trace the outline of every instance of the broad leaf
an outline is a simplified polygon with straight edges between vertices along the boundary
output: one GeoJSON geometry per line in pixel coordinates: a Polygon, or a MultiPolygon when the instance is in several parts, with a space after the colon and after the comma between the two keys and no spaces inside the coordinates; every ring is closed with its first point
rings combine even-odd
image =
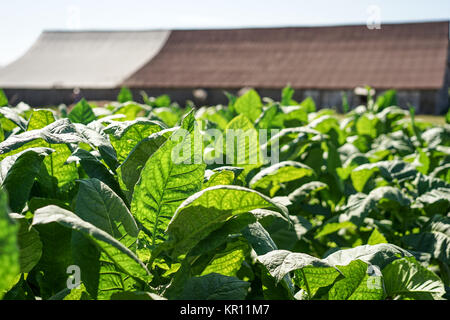
{"type": "Polygon", "coordinates": [[[215,273],[211,273],[200,277],[194,277],[189,279],[186,284],[183,292],[179,299],[184,300],[241,300],[245,299],[250,283],[246,282],[234,277],[230,277],[215,273]]]}
{"type": "Polygon", "coordinates": [[[7,190],[9,195],[9,207],[15,212],[21,212],[28,200],[33,184],[41,169],[41,166],[46,156],[50,155],[53,151],[52,149],[44,148],[30,148],[11,156],[5,157],[0,163],[0,182],[5,190],[7,190]],[[21,188],[17,188],[20,184],[21,188]]]}
{"type": "Polygon", "coordinates": [[[16,278],[20,271],[20,260],[17,236],[18,227],[10,218],[8,214],[7,201],[7,195],[0,189],[0,266],[1,264],[0,273],[0,298],[2,298],[5,292],[9,290],[14,284],[16,278]]]}
{"type": "Polygon", "coordinates": [[[157,132],[163,130],[163,125],[157,122],[146,120],[136,120],[132,121],[119,122],[111,124],[103,131],[109,135],[110,139],[113,146],[117,153],[117,158],[120,163],[122,163],[137,144],[144,139],[157,132]]]}
{"type": "Polygon", "coordinates": [[[227,221],[233,217],[250,211],[254,209],[269,208],[282,211],[284,215],[287,215],[287,209],[261,194],[253,190],[236,186],[217,186],[202,190],[185,200],[177,209],[168,227],[168,231],[171,235],[175,246],[173,255],[176,256],[189,250],[210,233],[220,227],[227,221]]]}
{"type": "Polygon", "coordinates": [[[77,123],[88,124],[93,121],[97,119],[91,107],[85,99],[83,98],[82,100],[75,105],[71,111],[68,116],[72,123],[77,123]]]}
{"type": "Polygon", "coordinates": [[[123,190],[125,188],[128,200],[131,200],[134,188],[148,159],[163,145],[175,130],[173,129],[166,129],[151,135],[138,143],[130,152],[128,156],[119,168],[118,173],[121,179],[123,190]]]}
{"type": "MultiPolygon", "coordinates": [[[[104,231],[81,219],[76,215],[69,211],[55,206],[48,206],[37,210],[36,209],[33,220],[33,225],[43,225],[55,222],[65,227],[80,233],[94,244],[97,249],[103,254],[110,259],[113,267],[130,276],[137,280],[148,281],[151,277],[143,263],[127,248],[117,240],[104,231]]],[[[121,287],[114,287],[114,290],[124,291],[128,288],[119,286],[121,287]]],[[[109,285],[116,285],[114,282],[109,285]]],[[[100,288],[105,290],[108,288],[100,288]]]]}
{"type": "Polygon", "coordinates": [[[278,281],[282,280],[286,275],[293,271],[301,269],[308,266],[317,267],[332,267],[332,265],[320,259],[314,257],[307,254],[301,253],[293,253],[289,251],[285,250],[275,250],[261,256],[258,256],[258,260],[266,267],[272,276],[278,281]]]}
{"type": "Polygon", "coordinates": [[[39,234],[36,229],[31,227],[25,217],[19,214],[11,213],[10,216],[12,218],[19,224],[19,229],[17,235],[19,251],[20,273],[26,273],[30,272],[33,268],[39,261],[41,257],[42,253],[42,243],[40,240],[39,234]]]}
{"type": "Polygon", "coordinates": [[[185,120],[181,130],[175,132],[173,137],[178,137],[182,134],[183,141],[180,144],[177,139],[171,138],[166,142],[150,157],[142,170],[140,179],[135,186],[131,206],[131,210],[135,217],[142,225],[144,231],[150,239],[150,245],[153,246],[162,242],[167,238],[166,229],[177,207],[188,197],[201,189],[205,169],[205,165],[201,163],[194,163],[194,156],[191,152],[193,145],[190,133],[194,128],[192,112],[185,120]],[[175,148],[183,150],[187,147],[187,164],[178,161],[174,155],[175,148]]]}
{"type": "Polygon", "coordinates": [[[254,122],[258,118],[262,111],[262,103],[260,98],[257,92],[253,89],[248,91],[243,95],[236,100],[234,107],[237,113],[245,115],[249,119],[254,122]]]}
{"type": "Polygon", "coordinates": [[[431,254],[433,258],[438,259],[447,264],[450,264],[450,218],[438,215],[436,215],[422,228],[420,233],[407,235],[402,238],[403,242],[417,251],[426,252],[431,254]]]}
{"type": "Polygon", "coordinates": [[[364,245],[349,249],[340,250],[331,254],[324,259],[326,262],[332,265],[348,265],[352,261],[358,259],[362,261],[378,267],[382,269],[391,262],[402,257],[412,257],[411,253],[393,244],[378,244],[376,245],[364,245]]]}
{"type": "Polygon", "coordinates": [[[441,297],[445,292],[444,285],[437,275],[422,266],[413,258],[409,257],[410,258],[403,258],[392,262],[392,263],[382,270],[387,296],[393,298],[402,298],[423,300],[437,298],[441,297]]]}
{"type": "Polygon", "coordinates": [[[286,161],[271,166],[262,170],[256,175],[252,179],[249,184],[251,188],[265,191],[266,189],[272,198],[279,189],[280,189],[282,184],[300,179],[306,176],[310,176],[314,174],[314,170],[304,164],[292,161],[286,161]]]}

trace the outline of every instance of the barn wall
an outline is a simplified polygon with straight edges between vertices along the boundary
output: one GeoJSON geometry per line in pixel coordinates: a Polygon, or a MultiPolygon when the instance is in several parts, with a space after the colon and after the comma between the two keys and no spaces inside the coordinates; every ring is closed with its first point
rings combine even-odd
{"type": "MultiPolygon", "coordinates": [[[[74,94],[73,90],[67,89],[38,90],[24,89],[6,89],[5,92],[9,99],[11,104],[15,105],[20,102],[23,101],[34,107],[46,107],[58,105],[62,103],[68,105],[75,103],[84,97],[88,100],[99,101],[115,101],[120,89],[82,89],[78,95],[74,94]]],[[[398,93],[398,103],[400,107],[407,109],[409,104],[415,107],[417,113],[424,114],[443,114],[448,108],[448,90],[434,91],[430,90],[426,91],[404,91],[400,90],[398,93]]],[[[297,101],[301,101],[310,96],[315,102],[318,107],[335,109],[342,112],[342,93],[346,91],[349,105],[353,108],[364,103],[361,97],[354,95],[353,90],[296,90],[293,99],[297,101]]],[[[193,90],[187,88],[185,89],[144,89],[148,96],[157,96],[163,94],[169,94],[172,100],[178,102],[182,107],[188,99],[192,101],[198,106],[221,104],[227,105],[228,101],[224,93],[225,90],[233,94],[238,94],[239,90],[233,89],[206,89],[207,96],[206,100],[200,100],[195,98],[193,94],[193,90]]],[[[258,91],[262,97],[269,97],[277,101],[281,100],[281,89],[262,89],[258,91]]],[[[140,93],[143,89],[132,89],[134,97],[137,102],[143,102],[140,93]]]]}

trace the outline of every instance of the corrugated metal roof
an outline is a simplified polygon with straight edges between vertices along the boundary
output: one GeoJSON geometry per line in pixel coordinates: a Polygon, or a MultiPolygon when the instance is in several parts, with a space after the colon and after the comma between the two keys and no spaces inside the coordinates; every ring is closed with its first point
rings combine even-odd
{"type": "Polygon", "coordinates": [[[249,29],[217,30],[199,30],[173,31],[160,53],[125,81],[125,85],[132,87],[151,88],[240,88],[246,86],[261,88],[280,88],[290,83],[292,87],[302,89],[344,89],[364,85],[369,85],[376,88],[417,89],[437,89],[443,86],[448,54],[449,22],[433,22],[435,23],[383,24],[381,30],[370,30],[365,26],[249,29]]]}
{"type": "Polygon", "coordinates": [[[111,88],[118,87],[128,77],[156,55],[163,46],[169,35],[170,31],[120,31],[118,32],[44,32],[26,54],[16,61],[0,70],[0,87],[7,88],[71,88],[75,87],[90,88],[111,88]]]}

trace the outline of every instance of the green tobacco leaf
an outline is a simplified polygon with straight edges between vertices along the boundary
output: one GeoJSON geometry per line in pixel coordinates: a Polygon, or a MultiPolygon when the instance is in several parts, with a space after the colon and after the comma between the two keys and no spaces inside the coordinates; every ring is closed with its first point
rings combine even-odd
{"type": "Polygon", "coordinates": [[[55,121],[55,117],[53,111],[49,109],[35,109],[31,115],[27,125],[27,131],[41,129],[54,122],[55,121]]]}
{"type": "Polygon", "coordinates": [[[397,106],[397,92],[394,90],[388,90],[381,95],[379,95],[376,101],[377,111],[381,111],[389,107],[393,106],[397,106]]]}
{"type": "Polygon", "coordinates": [[[130,152],[129,154],[117,171],[122,183],[122,187],[126,192],[128,200],[131,201],[132,195],[136,184],[146,163],[150,157],[152,155],[162,146],[176,129],[175,127],[171,129],[168,129],[155,133],[139,142],[130,152]]]}
{"type": "Polygon", "coordinates": [[[446,214],[450,206],[450,188],[437,188],[423,194],[416,199],[416,203],[419,203],[424,206],[425,211],[429,213],[435,213],[446,214]]]}
{"type": "Polygon", "coordinates": [[[406,257],[395,261],[382,270],[385,286],[387,296],[393,298],[400,297],[400,298],[424,300],[428,299],[439,298],[445,293],[445,289],[444,285],[438,276],[431,271],[422,266],[412,257],[406,257]]]}
{"type": "Polygon", "coordinates": [[[289,251],[285,250],[275,250],[268,253],[258,257],[259,262],[261,262],[267,269],[271,275],[271,276],[275,278],[277,282],[281,281],[288,274],[293,271],[301,269],[308,266],[324,268],[328,268],[333,266],[322,260],[304,253],[293,253],[289,251]]]}
{"type": "Polygon", "coordinates": [[[422,228],[420,233],[407,235],[402,238],[403,242],[417,251],[430,253],[434,259],[438,259],[446,264],[450,264],[450,218],[444,216],[436,215],[422,228]]]}
{"type": "Polygon", "coordinates": [[[218,273],[227,276],[236,276],[237,272],[242,266],[242,264],[250,250],[247,242],[241,240],[239,241],[229,242],[225,248],[218,253],[216,253],[210,262],[200,275],[205,275],[213,273],[218,273]]]}
{"type": "Polygon", "coordinates": [[[357,120],[356,124],[356,128],[359,135],[367,135],[373,138],[376,138],[378,134],[378,126],[380,122],[378,118],[374,115],[367,113],[368,114],[364,114],[357,120]]]}
{"type": "Polygon", "coordinates": [[[295,92],[295,90],[288,85],[282,90],[281,103],[282,106],[289,106],[297,104],[292,100],[292,98],[295,92]]]}
{"type": "Polygon", "coordinates": [[[171,99],[169,95],[164,94],[154,98],[152,98],[150,102],[150,104],[151,106],[159,108],[164,107],[169,107],[171,103],[171,99]]]}
{"type": "Polygon", "coordinates": [[[81,123],[86,125],[95,120],[96,120],[96,117],[91,107],[85,99],[83,98],[82,100],[75,105],[69,114],[68,117],[72,123],[81,123]]]}
{"type": "Polygon", "coordinates": [[[118,102],[123,103],[130,101],[133,101],[133,97],[132,93],[128,88],[124,87],[122,87],[119,93],[117,98],[118,102]]]}
{"type": "Polygon", "coordinates": [[[411,204],[411,201],[400,189],[392,187],[380,187],[370,192],[369,195],[357,194],[350,196],[347,204],[343,209],[345,213],[341,217],[341,222],[346,221],[350,221],[357,225],[360,225],[364,219],[373,212],[377,212],[383,209],[396,210],[407,207],[411,204]]]}
{"type": "Polygon", "coordinates": [[[412,257],[411,253],[393,244],[378,244],[376,245],[364,245],[349,249],[340,250],[331,254],[324,259],[328,264],[341,266],[348,265],[352,261],[358,259],[366,263],[377,266],[381,269],[393,261],[402,257],[412,257]]]}
{"type": "Polygon", "coordinates": [[[194,139],[190,139],[194,124],[194,119],[192,113],[185,118],[182,128],[186,131],[176,131],[173,135],[180,137],[178,133],[185,134],[181,143],[172,138],[166,142],[150,157],[142,170],[140,179],[135,186],[132,200],[131,209],[132,213],[141,224],[145,233],[150,237],[151,245],[153,246],[162,242],[167,239],[166,229],[177,207],[188,197],[201,189],[206,165],[199,163],[195,163],[191,152],[194,139]],[[183,150],[186,146],[188,149],[188,164],[178,161],[174,156],[175,147],[183,150]]]}
{"type": "MultiPolygon", "coordinates": [[[[262,113],[259,117],[255,123],[255,126],[259,129],[263,129],[282,128],[284,124],[283,125],[282,119],[280,116],[281,109],[279,105],[275,104],[272,105],[264,109],[262,113]]],[[[224,127],[221,128],[226,128],[226,122],[224,127]]]]}
{"type": "Polygon", "coordinates": [[[33,268],[39,261],[41,257],[42,253],[42,243],[40,240],[39,234],[35,228],[31,228],[25,217],[19,214],[11,213],[10,216],[12,218],[19,224],[19,228],[17,236],[18,238],[19,255],[20,269],[20,273],[26,273],[30,272],[33,268]]]}
{"type": "Polygon", "coordinates": [[[420,196],[434,190],[435,189],[441,188],[445,188],[450,189],[450,184],[440,179],[427,176],[422,174],[418,174],[416,178],[413,182],[413,185],[416,186],[419,197],[420,196]]]}
{"type": "Polygon", "coordinates": [[[83,180],[80,181],[79,191],[76,200],[75,213],[83,220],[106,232],[121,242],[121,243],[129,248],[135,244],[138,233],[138,228],[134,219],[122,199],[115,194],[114,191],[101,181],[94,178],[95,179],[83,180]]]}
{"type": "Polygon", "coordinates": [[[433,148],[438,146],[441,145],[447,145],[448,147],[449,135],[449,130],[443,127],[433,127],[423,132],[425,133],[422,133],[421,137],[426,143],[429,148],[433,148]]]}
{"type": "Polygon", "coordinates": [[[281,120],[283,124],[283,126],[288,127],[300,126],[301,125],[307,123],[308,119],[308,114],[306,108],[303,106],[282,106],[281,109],[282,113],[277,115],[278,116],[274,119],[277,121],[281,120]]]}
{"type": "Polygon", "coordinates": [[[7,190],[9,195],[9,207],[15,212],[21,212],[29,198],[29,195],[35,179],[38,175],[45,157],[51,154],[54,150],[46,148],[31,148],[11,156],[5,157],[0,163],[0,182],[5,190],[7,190]]]}
{"type": "Polygon", "coordinates": [[[391,161],[382,161],[374,163],[367,164],[363,164],[356,168],[351,172],[351,177],[355,188],[358,192],[362,192],[366,183],[375,173],[379,172],[381,176],[389,182],[396,180],[400,182],[405,180],[412,179],[416,177],[418,173],[416,167],[409,163],[402,161],[396,160],[391,161]]]}
{"type": "Polygon", "coordinates": [[[315,102],[311,97],[307,97],[301,102],[301,106],[305,107],[308,113],[311,113],[316,112],[316,106],[315,102]]]}
{"type": "Polygon", "coordinates": [[[144,139],[157,132],[158,132],[165,128],[162,124],[154,121],[146,120],[135,120],[133,121],[118,122],[111,124],[103,130],[107,134],[109,134],[110,140],[117,153],[117,158],[120,163],[122,163],[137,144],[144,139]]]}
{"type": "Polygon", "coordinates": [[[7,201],[7,195],[0,189],[0,266],[1,264],[0,273],[0,298],[2,298],[5,292],[9,290],[13,286],[17,276],[20,272],[20,260],[17,236],[18,227],[10,218],[8,214],[7,201]]]}
{"type": "Polygon", "coordinates": [[[177,209],[168,227],[168,231],[171,235],[174,243],[174,256],[184,253],[193,247],[210,233],[219,228],[227,221],[235,216],[246,213],[254,209],[269,208],[281,211],[286,217],[288,214],[287,209],[261,194],[253,190],[236,186],[216,186],[201,191],[186,199],[177,209]]]}
{"type": "Polygon", "coordinates": [[[279,281],[291,272],[295,272],[294,282],[306,292],[309,298],[320,298],[324,295],[333,300],[350,299],[380,299],[384,296],[380,275],[372,275],[368,266],[372,265],[381,268],[402,256],[412,256],[407,251],[393,245],[382,244],[373,246],[364,246],[335,252],[324,259],[319,259],[304,253],[295,253],[285,250],[274,250],[262,256],[258,256],[258,260],[263,264],[274,278],[279,281]]]}
{"type": "Polygon", "coordinates": [[[225,243],[234,237],[234,235],[241,233],[239,232],[245,233],[245,228],[251,224],[256,222],[255,216],[254,218],[252,214],[248,213],[247,214],[241,215],[229,220],[230,221],[225,222],[221,228],[210,234],[205,238],[200,241],[189,253],[190,256],[199,256],[205,253],[209,253],[217,249],[225,243]]]}
{"type": "Polygon", "coordinates": [[[151,115],[153,115],[152,119],[158,119],[160,120],[169,127],[172,127],[178,124],[181,114],[180,110],[175,108],[161,107],[162,108],[157,108],[153,109],[151,115]]]}
{"type": "Polygon", "coordinates": [[[77,148],[67,160],[66,163],[79,162],[83,169],[89,177],[97,179],[101,181],[107,185],[121,198],[125,201],[127,201],[126,197],[123,193],[121,189],[120,185],[116,180],[111,172],[106,168],[104,164],[91,153],[83,149],[77,148]]]}
{"type": "Polygon", "coordinates": [[[3,89],[0,89],[0,107],[3,107],[8,105],[8,100],[5,93],[4,93],[3,89]]]}
{"type": "Polygon", "coordinates": [[[25,279],[25,275],[21,273],[20,277],[16,277],[16,281],[17,281],[13,287],[3,296],[3,300],[36,300],[36,297],[27,281],[25,279]]]}
{"type": "MultiPolygon", "coordinates": [[[[64,300],[93,300],[92,298],[87,291],[82,282],[80,286],[81,287],[72,289],[69,293],[67,293],[67,288],[63,291],[61,293],[62,295],[66,295],[61,299],[64,300]]],[[[58,296],[59,295],[55,296],[58,297],[58,296]]]]}
{"type": "Polygon", "coordinates": [[[0,114],[1,124],[4,130],[7,131],[12,131],[16,126],[20,128],[22,130],[26,130],[27,122],[26,120],[21,117],[17,111],[12,108],[6,107],[0,107],[0,114]]]}
{"type": "Polygon", "coordinates": [[[73,264],[71,249],[71,241],[72,231],[56,223],[50,223],[43,225],[31,225],[38,231],[42,246],[42,255],[36,267],[35,266],[36,275],[42,274],[42,280],[40,280],[40,294],[43,299],[48,299],[67,287],[67,268],[73,264]]]}
{"type": "MultiPolygon", "coordinates": [[[[79,176],[75,164],[65,164],[66,159],[71,155],[71,151],[68,145],[74,143],[85,142],[84,138],[77,134],[75,126],[67,119],[60,119],[41,129],[29,131],[16,135],[0,143],[0,159],[16,154],[29,148],[37,148],[44,147],[56,150],[44,159],[44,162],[46,170],[47,180],[42,182],[46,188],[51,189],[53,183],[51,180],[52,177],[57,179],[59,187],[74,181],[79,176]]],[[[51,193],[57,193],[53,189],[51,193]]]]}
{"type": "MultiPolygon", "coordinates": [[[[251,210],[250,212],[257,220],[262,226],[266,227],[270,227],[274,222],[280,220],[281,224],[286,224],[287,227],[289,223],[293,223],[293,217],[295,217],[294,219],[296,220],[301,219],[305,219],[304,218],[296,216],[289,216],[289,219],[286,217],[281,213],[276,211],[264,209],[254,209],[256,210],[251,210]]],[[[274,198],[273,200],[279,200],[275,198],[274,198]]]]}
{"type": "Polygon", "coordinates": [[[262,170],[256,175],[252,178],[249,184],[251,188],[265,191],[267,189],[272,198],[280,188],[281,184],[300,179],[303,177],[308,176],[314,175],[314,170],[308,166],[298,162],[290,161],[286,161],[284,162],[278,163],[271,166],[262,170]]]}
{"type": "Polygon", "coordinates": [[[262,103],[260,97],[256,91],[252,89],[248,91],[243,95],[236,100],[234,107],[237,113],[245,115],[249,119],[253,122],[258,118],[262,111],[262,103]]]}
{"type": "Polygon", "coordinates": [[[248,240],[252,247],[258,255],[263,255],[271,251],[278,249],[275,243],[272,239],[270,235],[258,221],[254,223],[250,224],[244,229],[242,233],[244,237],[248,240]]]}
{"type": "MultiPolygon", "coordinates": [[[[367,164],[369,161],[367,157],[363,155],[357,150],[353,150],[354,146],[348,143],[338,149],[341,154],[341,157],[345,157],[345,161],[342,166],[342,168],[337,168],[337,172],[339,176],[342,180],[346,180],[351,174],[354,169],[363,164],[367,164]]],[[[372,168],[370,167],[367,169],[369,170],[372,168]]]]}
{"type": "Polygon", "coordinates": [[[291,250],[295,250],[295,248],[299,243],[299,241],[307,240],[307,233],[313,228],[311,222],[305,218],[301,216],[294,216],[290,215],[290,221],[286,221],[285,219],[280,219],[280,217],[273,219],[271,224],[267,224],[267,222],[263,220],[259,220],[264,227],[268,230],[271,236],[277,245],[280,249],[291,250]]]}
{"type": "Polygon", "coordinates": [[[131,121],[136,119],[140,114],[143,114],[151,109],[148,106],[140,104],[133,102],[125,102],[113,110],[112,111],[113,115],[117,115],[124,116],[118,121],[131,121]]]}
{"type": "Polygon", "coordinates": [[[430,173],[430,177],[437,178],[438,178],[447,182],[448,183],[450,183],[450,163],[447,163],[447,164],[440,166],[434,169],[433,172],[430,173]]]}
{"type": "Polygon", "coordinates": [[[86,143],[90,145],[93,150],[98,149],[98,150],[104,161],[113,171],[116,169],[119,164],[117,160],[117,155],[115,150],[111,144],[108,138],[105,133],[98,132],[94,129],[83,124],[75,123],[74,125],[76,132],[86,143]]]}
{"type": "Polygon", "coordinates": [[[242,300],[246,297],[250,283],[241,280],[235,277],[230,277],[220,274],[212,273],[204,276],[190,278],[185,285],[184,290],[179,299],[184,300],[242,300]]]}
{"type": "MultiPolygon", "coordinates": [[[[106,232],[120,242],[121,244],[132,252],[136,250],[136,241],[138,233],[138,228],[136,223],[124,203],[107,185],[96,179],[80,181],[80,186],[76,201],[76,207],[75,212],[81,219],[106,232]]],[[[77,263],[83,271],[82,278],[90,294],[96,297],[104,299],[109,297],[112,292],[126,290],[133,285],[134,281],[128,277],[115,264],[113,259],[103,252],[87,239],[80,235],[78,235],[72,238],[74,256],[77,263]]]]}
{"type": "Polygon", "coordinates": [[[370,266],[365,262],[357,259],[349,262],[347,265],[335,265],[332,267],[306,266],[300,270],[296,270],[294,280],[298,286],[306,292],[309,299],[346,300],[379,300],[383,298],[384,294],[381,273],[377,274],[372,274],[370,266]]]}
{"type": "MultiPolygon", "coordinates": [[[[70,211],[52,205],[36,210],[33,219],[33,225],[43,225],[55,222],[65,227],[80,233],[94,244],[99,251],[101,251],[103,257],[108,257],[113,267],[118,269],[123,273],[137,279],[144,281],[150,280],[151,276],[143,263],[136,257],[134,253],[127,248],[120,242],[104,231],[85,221],[70,211]]],[[[121,283],[122,286],[110,288],[115,290],[124,291],[123,283],[121,283]]],[[[114,286],[118,283],[107,283],[110,285],[114,286]]],[[[101,289],[105,291],[109,288],[102,287],[101,289]]],[[[72,245],[77,246],[77,242],[72,245]]]]}
{"type": "Polygon", "coordinates": [[[306,298],[313,299],[319,298],[323,295],[322,291],[327,291],[336,280],[339,277],[340,273],[335,267],[321,267],[307,266],[299,270],[296,270],[295,273],[294,281],[298,287],[299,287],[307,294],[306,298]]]}
{"type": "Polygon", "coordinates": [[[213,186],[224,185],[232,185],[235,179],[235,177],[234,172],[225,170],[223,171],[212,173],[212,174],[209,178],[205,184],[204,182],[203,189],[205,189],[213,186]]]}
{"type": "Polygon", "coordinates": [[[355,230],[357,229],[357,226],[350,221],[345,221],[341,222],[336,222],[326,223],[314,237],[316,239],[332,234],[340,230],[346,229],[355,230]]]}
{"type": "Polygon", "coordinates": [[[380,232],[376,227],[371,234],[368,240],[367,244],[370,245],[374,245],[384,243],[388,243],[388,242],[384,236],[380,232]]]}
{"type": "Polygon", "coordinates": [[[378,276],[369,276],[368,270],[369,266],[368,264],[360,260],[356,260],[345,266],[338,266],[341,273],[337,280],[328,293],[328,300],[381,300],[384,296],[384,292],[381,274],[378,276]]]}
{"type": "Polygon", "coordinates": [[[357,192],[363,192],[365,186],[367,182],[379,169],[378,167],[373,165],[374,164],[364,164],[352,170],[350,175],[354,187],[357,192]]]}
{"type": "Polygon", "coordinates": [[[333,117],[329,115],[324,115],[315,119],[308,124],[307,128],[315,130],[323,134],[334,135],[335,145],[340,144],[344,142],[344,135],[340,129],[338,120],[333,117]]]}
{"type": "Polygon", "coordinates": [[[402,161],[396,160],[391,161],[384,161],[372,164],[377,167],[378,167],[383,178],[385,178],[389,182],[396,180],[400,182],[406,180],[413,179],[417,176],[418,172],[416,168],[412,164],[402,161]]]}
{"type": "Polygon", "coordinates": [[[215,143],[215,157],[229,165],[244,168],[245,173],[243,173],[244,177],[251,169],[261,166],[263,163],[263,157],[260,148],[258,133],[253,124],[245,115],[239,115],[231,120],[228,124],[225,130],[225,134],[219,136],[215,143]]]}
{"type": "Polygon", "coordinates": [[[301,203],[305,200],[313,193],[328,188],[328,186],[324,183],[318,181],[314,181],[305,184],[291,193],[290,193],[288,197],[290,201],[291,201],[293,205],[297,205],[301,203]]]}

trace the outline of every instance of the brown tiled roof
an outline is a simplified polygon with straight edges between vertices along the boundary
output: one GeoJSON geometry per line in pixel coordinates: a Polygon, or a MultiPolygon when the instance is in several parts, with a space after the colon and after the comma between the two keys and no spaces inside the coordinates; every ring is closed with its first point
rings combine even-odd
{"type": "Polygon", "coordinates": [[[370,30],[365,26],[318,27],[222,30],[197,30],[173,31],[159,54],[126,80],[124,84],[131,87],[153,88],[240,88],[246,86],[258,88],[280,88],[289,83],[292,87],[300,89],[342,89],[365,85],[381,89],[389,88],[404,89],[437,89],[443,86],[448,54],[449,22],[398,24],[382,25],[381,30],[370,30]]]}

